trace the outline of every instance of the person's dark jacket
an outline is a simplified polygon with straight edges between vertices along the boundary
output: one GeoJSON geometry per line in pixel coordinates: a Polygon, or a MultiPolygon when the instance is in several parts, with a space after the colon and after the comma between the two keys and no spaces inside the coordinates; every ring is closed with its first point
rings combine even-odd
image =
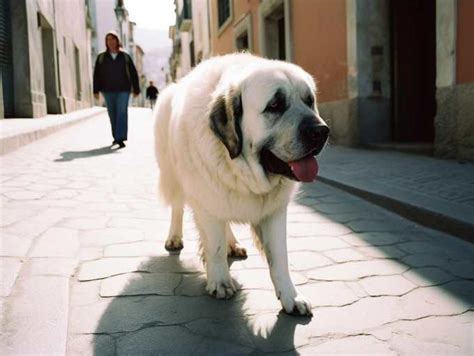
{"type": "Polygon", "coordinates": [[[140,93],[139,81],[136,69],[130,56],[125,51],[120,51],[115,59],[107,51],[98,55],[95,65],[93,79],[93,90],[94,94],[101,92],[110,92],[131,91],[136,94],[140,93]]]}
{"type": "Polygon", "coordinates": [[[154,100],[156,99],[159,93],[158,89],[155,86],[151,85],[147,88],[146,93],[146,98],[154,100]]]}

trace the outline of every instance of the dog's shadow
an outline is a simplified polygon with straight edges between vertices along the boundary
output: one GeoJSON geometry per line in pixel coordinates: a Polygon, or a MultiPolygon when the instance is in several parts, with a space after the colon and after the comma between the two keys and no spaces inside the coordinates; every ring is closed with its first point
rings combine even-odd
{"type": "Polygon", "coordinates": [[[103,314],[94,333],[93,346],[95,355],[114,354],[193,354],[219,355],[240,354],[283,353],[290,355],[297,355],[296,347],[300,346],[295,340],[295,333],[297,326],[309,323],[311,318],[290,316],[282,311],[272,289],[239,289],[235,296],[228,300],[218,300],[207,295],[205,290],[206,280],[202,268],[196,259],[177,255],[153,257],[139,267],[139,272],[109,278],[103,281],[102,290],[103,296],[113,298],[103,314]]]}

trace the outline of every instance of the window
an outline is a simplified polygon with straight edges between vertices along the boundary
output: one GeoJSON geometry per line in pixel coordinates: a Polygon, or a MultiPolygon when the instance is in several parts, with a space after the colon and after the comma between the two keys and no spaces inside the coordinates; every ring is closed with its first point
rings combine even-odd
{"type": "Polygon", "coordinates": [[[220,27],[229,19],[230,15],[230,0],[218,0],[218,27],[220,27]]]}
{"type": "Polygon", "coordinates": [[[273,59],[292,61],[292,55],[289,40],[292,36],[289,12],[290,0],[273,0],[275,1],[261,2],[259,8],[259,26],[261,49],[263,56],[273,59]]]}

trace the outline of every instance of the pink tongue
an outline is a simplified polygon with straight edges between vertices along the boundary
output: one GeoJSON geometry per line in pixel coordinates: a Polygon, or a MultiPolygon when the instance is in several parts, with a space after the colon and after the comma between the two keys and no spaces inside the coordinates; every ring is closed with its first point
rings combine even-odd
{"type": "Polygon", "coordinates": [[[297,161],[288,162],[288,163],[297,179],[303,182],[313,182],[316,178],[318,171],[318,165],[314,156],[308,156],[304,158],[297,161]]]}

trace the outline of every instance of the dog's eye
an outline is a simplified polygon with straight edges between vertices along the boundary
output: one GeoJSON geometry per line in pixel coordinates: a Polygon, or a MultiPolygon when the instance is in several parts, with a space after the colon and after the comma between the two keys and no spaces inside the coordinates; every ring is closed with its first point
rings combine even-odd
{"type": "Polygon", "coordinates": [[[310,95],[309,95],[303,99],[303,101],[308,107],[313,108],[314,104],[314,100],[312,96],[310,95]]]}
{"type": "Polygon", "coordinates": [[[270,101],[264,111],[264,112],[275,113],[280,113],[284,112],[286,107],[286,103],[284,99],[280,98],[274,98],[274,99],[270,101]]]}

